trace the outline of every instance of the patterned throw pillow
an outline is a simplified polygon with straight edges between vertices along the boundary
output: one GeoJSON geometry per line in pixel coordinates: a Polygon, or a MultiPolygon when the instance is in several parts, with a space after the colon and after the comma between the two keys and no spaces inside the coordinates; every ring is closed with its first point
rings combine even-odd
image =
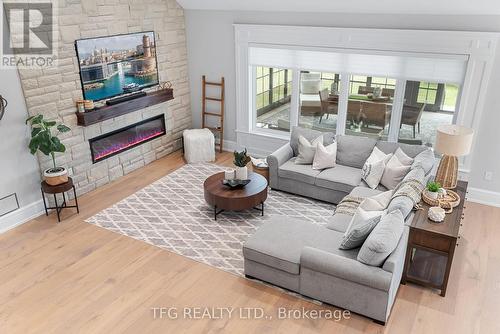
{"type": "Polygon", "coordinates": [[[367,183],[370,188],[375,189],[379,184],[384,172],[385,167],[387,162],[392,156],[392,154],[386,154],[376,147],[375,146],[369,158],[366,161],[362,169],[362,179],[367,183]]]}
{"type": "Polygon", "coordinates": [[[380,220],[385,211],[366,211],[358,207],[344,235],[341,243],[338,249],[352,249],[358,247],[360,247],[373,230],[380,220]]]}
{"type": "Polygon", "coordinates": [[[295,161],[295,164],[312,164],[315,155],[316,149],[318,143],[323,143],[323,137],[322,135],[318,137],[311,142],[304,137],[305,136],[300,135],[298,141],[298,151],[299,153],[295,161]]]}

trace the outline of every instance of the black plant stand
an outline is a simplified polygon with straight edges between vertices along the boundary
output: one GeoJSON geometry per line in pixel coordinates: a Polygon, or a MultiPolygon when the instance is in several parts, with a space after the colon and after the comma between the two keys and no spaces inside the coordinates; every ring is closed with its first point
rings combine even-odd
{"type": "Polygon", "coordinates": [[[60,212],[65,208],[76,208],[79,214],[79,209],[76,191],[75,187],[71,178],[69,177],[68,182],[58,185],[54,186],[48,185],[45,181],[41,182],[41,189],[44,206],[46,215],[48,216],[48,209],[55,209],[57,214],[58,222],[60,222],[60,212]],[[64,193],[72,189],[73,191],[75,201],[75,205],[69,206],[66,202],[66,194],[64,193]],[[45,198],[45,194],[52,194],[54,198],[55,206],[53,207],[47,207],[46,199],[45,198]],[[61,205],[58,204],[57,196],[56,195],[61,193],[62,195],[63,201],[61,205]]]}

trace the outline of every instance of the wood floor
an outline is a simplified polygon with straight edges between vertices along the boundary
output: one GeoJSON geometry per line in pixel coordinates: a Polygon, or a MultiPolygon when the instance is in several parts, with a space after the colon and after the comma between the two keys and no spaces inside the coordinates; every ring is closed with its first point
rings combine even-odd
{"type": "MultiPolygon", "coordinates": [[[[181,153],[175,153],[79,198],[81,214],[63,213],[64,221],[57,225],[55,215],[39,217],[0,236],[0,333],[255,333],[500,333],[500,209],[468,202],[460,244],[456,252],[446,297],[442,298],[436,292],[413,285],[401,286],[389,322],[383,327],[359,315],[339,321],[327,319],[277,319],[278,308],[316,310],[336,308],[317,305],[281,292],[277,289],[244,279],[133,239],[85,223],[84,219],[122,199],[184,164],[181,153]],[[182,319],[183,307],[211,307],[260,308],[274,319],[247,320],[235,315],[221,319],[182,319]],[[154,318],[153,308],[178,308],[180,319],[154,318]]],[[[231,164],[231,154],[224,153],[218,156],[218,164],[231,164]]]]}

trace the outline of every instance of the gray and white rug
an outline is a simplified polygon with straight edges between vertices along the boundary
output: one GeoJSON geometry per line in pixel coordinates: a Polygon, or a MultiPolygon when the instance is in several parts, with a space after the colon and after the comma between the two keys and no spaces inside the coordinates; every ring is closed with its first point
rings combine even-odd
{"type": "Polygon", "coordinates": [[[213,209],[205,203],[203,191],[203,182],[209,176],[225,169],[221,166],[203,163],[186,165],[110,207],[89,218],[86,222],[148,243],[237,275],[243,275],[243,263],[242,246],[245,240],[261,225],[269,221],[272,217],[285,215],[289,217],[296,217],[317,224],[324,225],[333,213],[334,205],[329,204],[290,194],[271,190],[265,203],[265,216],[261,216],[259,211],[253,210],[238,212],[225,212],[219,215],[216,222],[213,217],[213,209]]]}

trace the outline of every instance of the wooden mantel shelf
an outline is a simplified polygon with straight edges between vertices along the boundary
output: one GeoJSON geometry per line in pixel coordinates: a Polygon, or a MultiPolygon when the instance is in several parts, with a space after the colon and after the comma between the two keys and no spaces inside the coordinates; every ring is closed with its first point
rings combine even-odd
{"type": "Polygon", "coordinates": [[[83,113],[77,113],[77,124],[81,126],[87,126],[101,122],[105,120],[113,118],[142,109],[174,99],[173,93],[173,89],[169,88],[161,90],[150,92],[145,96],[128,101],[108,106],[108,105],[83,113]]]}

